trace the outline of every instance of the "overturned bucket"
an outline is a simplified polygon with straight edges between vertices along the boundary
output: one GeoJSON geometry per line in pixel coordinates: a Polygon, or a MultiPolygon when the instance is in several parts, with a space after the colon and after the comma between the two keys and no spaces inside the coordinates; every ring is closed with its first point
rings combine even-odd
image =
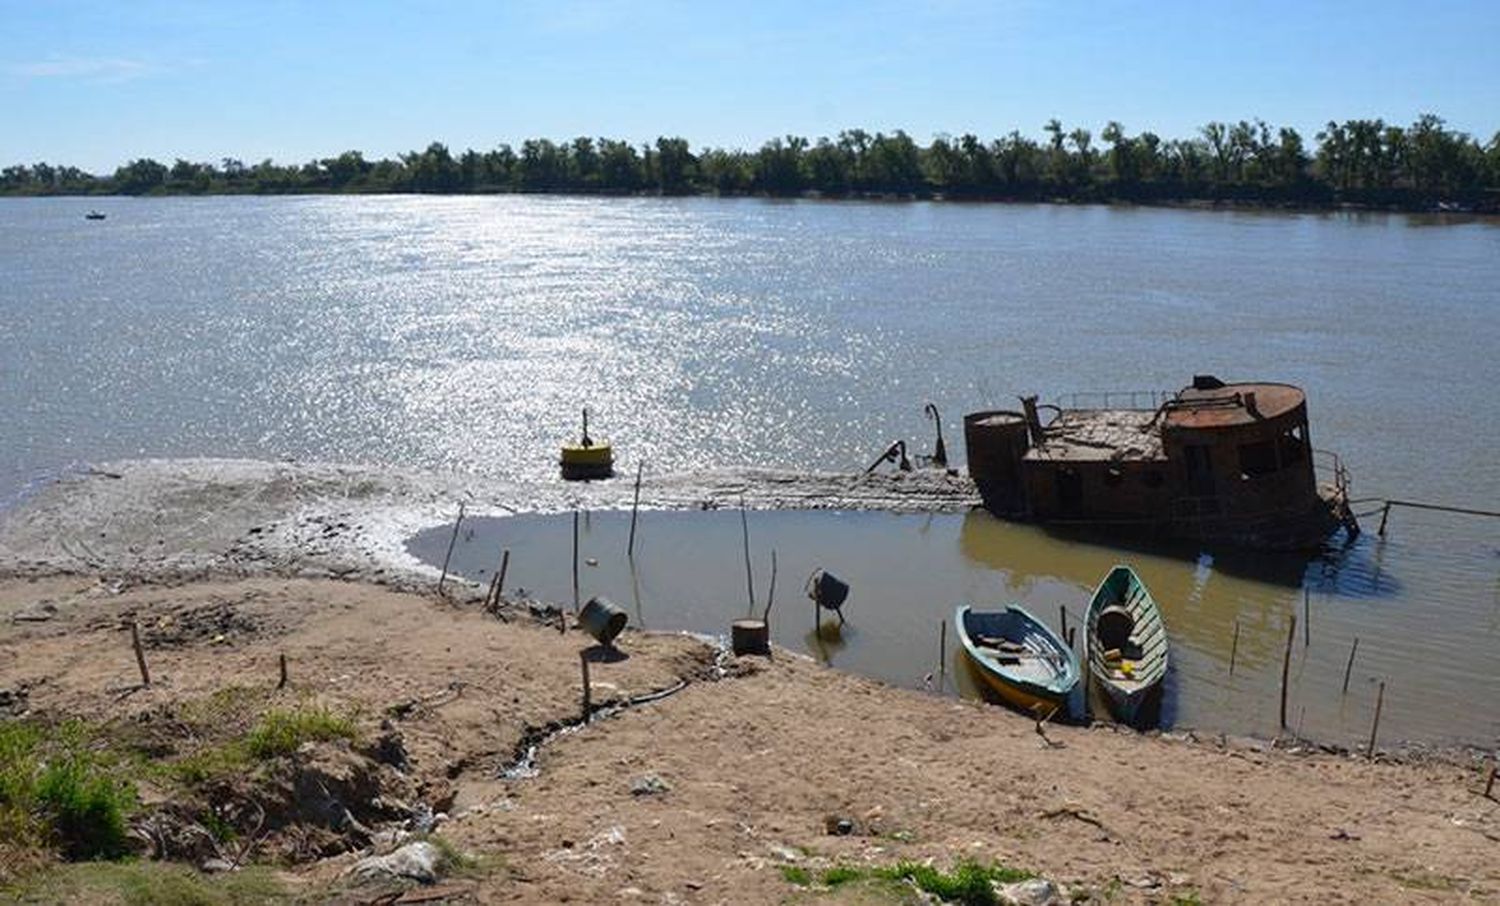
{"type": "Polygon", "coordinates": [[[819,568],[809,579],[809,596],[821,606],[827,609],[838,611],[846,600],[850,590],[849,585],[826,571],[819,568]]]}
{"type": "Polygon", "coordinates": [[[766,655],[770,653],[769,626],[765,620],[745,619],[734,621],[731,626],[731,648],[736,656],[749,654],[766,655]]]}
{"type": "Polygon", "coordinates": [[[604,597],[593,597],[586,603],[579,614],[578,620],[581,627],[603,645],[610,646],[627,625],[628,619],[626,612],[604,597]]]}

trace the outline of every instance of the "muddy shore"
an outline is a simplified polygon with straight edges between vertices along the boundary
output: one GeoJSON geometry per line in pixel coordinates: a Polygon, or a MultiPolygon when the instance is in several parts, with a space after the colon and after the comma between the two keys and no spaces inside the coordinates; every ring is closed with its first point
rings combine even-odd
{"type": "MultiPolygon", "coordinates": [[[[580,716],[582,633],[556,631],[553,615],[518,602],[488,613],[474,588],[434,597],[431,570],[404,552],[408,533],[452,518],[461,500],[472,515],[629,506],[631,483],[525,486],[465,477],[389,473],[341,466],[195,461],[106,464],[46,487],[0,521],[0,683],[6,718],[67,715],[111,727],[190,727],[195,709],[233,689],[246,714],[306,700],[355,715],[353,739],[308,744],[271,772],[265,786],[193,793],[282,804],[252,857],[271,863],[291,895],[365,902],[374,894],[348,880],[359,859],[394,848],[418,815],[444,816],[435,829],[482,866],[423,888],[478,902],[895,902],[912,892],[864,881],[828,888],[815,883],[831,867],[874,870],[908,860],[947,868],[966,858],[1041,874],[1079,902],[1419,902],[1500,900],[1500,804],[1483,796],[1485,764],[1461,756],[1364,759],[1249,740],[1046,727],[1000,709],[887,687],[780,651],[772,659],[727,657],[710,642],[682,635],[627,633],[619,656],[591,653],[595,702],[637,704],[555,736],[580,716]],[[354,776],[379,778],[332,795],[368,834],[326,828],[283,793],[308,776],[327,786],[354,776]],[[141,626],[154,683],[139,688],[125,624],[141,626]],[[543,740],[532,771],[511,772],[531,742],[543,740]],[[289,660],[290,685],[278,690],[279,656],[289,660]],[[402,757],[388,757],[393,733],[402,757]]],[[[938,474],[850,477],[736,471],[647,479],[641,498],[646,507],[815,507],[962,511],[975,501],[970,483],[938,474]]],[[[186,758],[201,739],[148,739],[165,762],[186,758]]],[[[141,800],[160,810],[176,793],[147,781],[141,800]]],[[[213,854],[169,853],[194,865],[213,854]]]]}

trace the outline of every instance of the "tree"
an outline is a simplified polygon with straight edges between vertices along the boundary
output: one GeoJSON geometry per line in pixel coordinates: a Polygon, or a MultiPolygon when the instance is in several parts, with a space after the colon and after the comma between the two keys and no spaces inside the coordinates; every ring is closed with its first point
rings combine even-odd
{"type": "Polygon", "coordinates": [[[164,165],[150,158],[143,158],[132,161],[117,169],[114,177],[117,189],[124,194],[143,194],[162,186],[165,182],[169,170],[164,165]]]}

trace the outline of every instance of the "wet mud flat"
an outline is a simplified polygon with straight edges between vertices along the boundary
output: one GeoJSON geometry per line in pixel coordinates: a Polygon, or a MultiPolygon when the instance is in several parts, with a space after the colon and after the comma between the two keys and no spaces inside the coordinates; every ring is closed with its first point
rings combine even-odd
{"type": "MultiPolygon", "coordinates": [[[[15,574],[90,571],[155,577],[209,572],[299,574],[403,583],[427,581],[435,572],[406,551],[406,538],[424,528],[453,520],[461,504],[470,516],[630,508],[634,484],[623,477],[588,483],[523,482],[353,466],[233,460],[142,460],[104,464],[61,477],[0,516],[0,572],[15,574]]],[[[859,475],[736,469],[644,477],[639,505],[648,509],[714,509],[721,508],[882,510],[892,512],[964,512],[979,503],[971,481],[938,472],[859,475]]]]}

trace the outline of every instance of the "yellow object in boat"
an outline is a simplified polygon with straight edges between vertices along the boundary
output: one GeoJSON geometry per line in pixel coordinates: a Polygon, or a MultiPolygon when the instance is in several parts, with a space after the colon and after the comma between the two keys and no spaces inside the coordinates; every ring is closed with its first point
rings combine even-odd
{"type": "Polygon", "coordinates": [[[1135,663],[1130,661],[1122,661],[1119,665],[1119,670],[1127,677],[1133,676],[1135,669],[1135,663]]]}

